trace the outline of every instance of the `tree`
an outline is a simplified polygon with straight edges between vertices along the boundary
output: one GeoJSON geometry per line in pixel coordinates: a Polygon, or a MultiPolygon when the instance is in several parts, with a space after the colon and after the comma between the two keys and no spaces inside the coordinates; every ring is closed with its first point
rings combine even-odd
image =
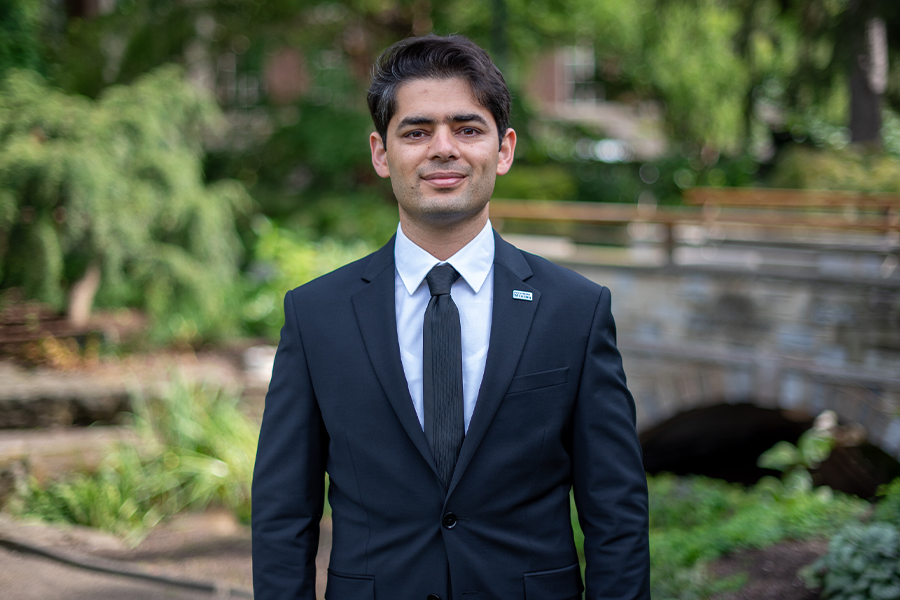
{"type": "Polygon", "coordinates": [[[137,79],[133,85],[107,88],[97,101],[60,93],[30,71],[10,71],[0,87],[0,287],[22,287],[26,295],[68,310],[70,320],[83,325],[96,290],[99,303],[110,305],[130,304],[145,307],[154,318],[159,336],[193,341],[234,323],[225,304],[238,276],[241,247],[235,228],[235,215],[249,206],[243,187],[228,180],[205,186],[202,175],[202,136],[214,129],[219,114],[214,104],[186,82],[179,68],[167,67],[137,79]]]}
{"type": "Polygon", "coordinates": [[[41,53],[41,45],[39,39],[41,0],[6,0],[0,4],[0,76],[8,69],[13,67],[26,68],[36,68],[40,65],[41,53]]]}

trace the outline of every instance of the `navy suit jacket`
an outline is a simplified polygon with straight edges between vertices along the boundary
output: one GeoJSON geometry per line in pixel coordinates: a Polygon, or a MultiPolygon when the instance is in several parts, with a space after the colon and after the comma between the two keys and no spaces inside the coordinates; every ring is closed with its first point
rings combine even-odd
{"type": "Polygon", "coordinates": [[[326,594],[327,600],[566,600],[580,597],[584,588],[571,526],[569,492],[572,487],[585,540],[587,599],[650,599],[646,479],[635,429],[635,413],[616,345],[609,291],[566,269],[512,247],[495,233],[494,294],[489,349],[482,385],[449,489],[443,488],[409,394],[399,353],[394,298],[394,239],[377,252],[292,291],[285,297],[285,319],[266,402],[253,483],[253,565],[256,600],[315,599],[315,556],[327,473],[333,522],[333,540],[326,594]],[[532,300],[513,299],[514,290],[532,293],[532,300]]]}

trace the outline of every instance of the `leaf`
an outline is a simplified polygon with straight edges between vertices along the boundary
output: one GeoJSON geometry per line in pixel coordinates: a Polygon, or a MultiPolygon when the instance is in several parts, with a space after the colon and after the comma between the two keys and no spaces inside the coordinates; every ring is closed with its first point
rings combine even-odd
{"type": "Polygon", "coordinates": [[[803,464],[808,468],[815,468],[830,456],[834,442],[833,437],[828,433],[810,429],[802,434],[798,442],[799,453],[802,457],[803,464]]]}
{"type": "Polygon", "coordinates": [[[896,600],[900,599],[900,587],[897,583],[881,584],[876,583],[871,586],[870,591],[871,597],[875,600],[896,600]]]}
{"type": "Polygon", "coordinates": [[[780,441],[768,450],[761,454],[757,462],[758,466],[781,471],[786,471],[790,468],[802,463],[802,454],[795,445],[785,441],[780,441]]]}

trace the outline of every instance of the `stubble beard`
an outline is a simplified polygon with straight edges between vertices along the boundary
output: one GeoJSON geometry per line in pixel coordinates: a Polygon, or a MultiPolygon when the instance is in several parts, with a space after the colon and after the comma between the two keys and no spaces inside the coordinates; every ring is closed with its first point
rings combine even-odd
{"type": "Polygon", "coordinates": [[[494,186],[495,178],[484,177],[479,183],[472,182],[472,171],[468,169],[464,172],[470,179],[462,190],[432,191],[426,199],[424,189],[425,185],[421,178],[417,178],[415,184],[407,188],[394,189],[400,208],[408,218],[430,228],[452,228],[467,223],[478,216],[489,202],[494,186]]]}

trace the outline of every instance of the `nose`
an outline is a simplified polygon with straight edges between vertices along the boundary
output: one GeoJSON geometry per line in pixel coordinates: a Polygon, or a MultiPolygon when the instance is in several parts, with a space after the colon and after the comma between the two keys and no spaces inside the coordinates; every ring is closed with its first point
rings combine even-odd
{"type": "Polygon", "coordinates": [[[456,138],[448,127],[438,127],[434,132],[429,149],[430,159],[443,161],[454,160],[459,157],[459,151],[456,138]]]}

